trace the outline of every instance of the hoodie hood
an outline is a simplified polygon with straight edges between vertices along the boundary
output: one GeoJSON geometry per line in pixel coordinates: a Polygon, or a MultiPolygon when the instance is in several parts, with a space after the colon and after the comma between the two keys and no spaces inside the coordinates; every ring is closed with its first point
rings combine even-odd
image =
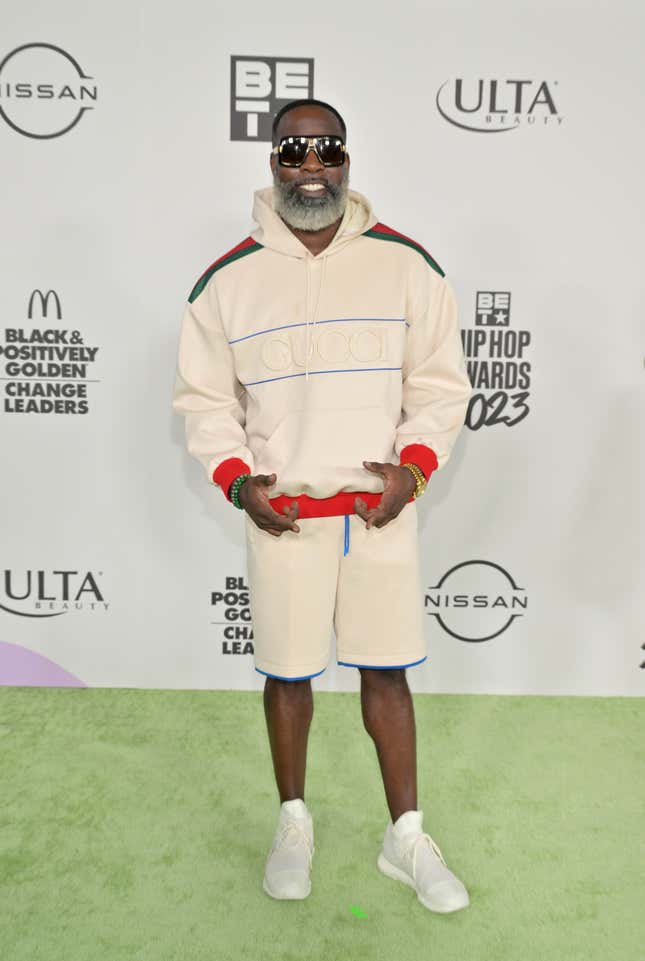
{"type": "MultiPolygon", "coordinates": [[[[254,240],[266,247],[287,255],[302,258],[313,256],[289,228],[274,209],[274,187],[270,186],[254,192],[252,216],[259,226],[250,233],[254,240]]],[[[355,237],[370,229],[377,221],[369,201],[362,194],[350,189],[344,214],[336,234],[330,243],[317,257],[324,258],[335,252],[355,237]]]]}
{"type": "Polygon", "coordinates": [[[270,186],[254,192],[253,217],[258,225],[249,235],[258,243],[281,254],[301,260],[304,278],[305,365],[305,377],[308,381],[311,346],[310,330],[316,326],[319,305],[325,282],[327,259],[377,223],[377,219],[367,198],[350,188],[345,210],[339,226],[330,244],[315,257],[290,229],[274,209],[274,187],[270,186]],[[320,264],[320,278],[317,277],[320,264]]]}

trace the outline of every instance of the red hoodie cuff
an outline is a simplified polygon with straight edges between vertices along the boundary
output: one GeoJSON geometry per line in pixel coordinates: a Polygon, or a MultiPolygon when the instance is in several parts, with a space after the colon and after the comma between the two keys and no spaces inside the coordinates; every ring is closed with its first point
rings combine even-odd
{"type": "Polygon", "coordinates": [[[438,462],[436,454],[433,449],[423,444],[415,443],[405,446],[401,451],[399,459],[400,466],[406,463],[414,463],[421,469],[427,482],[431,474],[438,466],[438,462]]]}
{"type": "Polygon", "coordinates": [[[230,486],[237,477],[244,473],[252,473],[249,465],[240,458],[227,458],[219,464],[214,471],[212,476],[213,482],[221,487],[227,500],[232,503],[229,493],[230,486]]]}

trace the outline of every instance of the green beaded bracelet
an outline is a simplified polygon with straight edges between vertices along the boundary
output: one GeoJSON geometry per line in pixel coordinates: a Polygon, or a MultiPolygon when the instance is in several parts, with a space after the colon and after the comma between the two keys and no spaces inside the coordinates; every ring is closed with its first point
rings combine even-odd
{"type": "Polygon", "coordinates": [[[239,475],[231,484],[229,492],[232,503],[239,509],[243,509],[243,505],[239,502],[239,491],[245,481],[253,475],[247,473],[239,475]]]}

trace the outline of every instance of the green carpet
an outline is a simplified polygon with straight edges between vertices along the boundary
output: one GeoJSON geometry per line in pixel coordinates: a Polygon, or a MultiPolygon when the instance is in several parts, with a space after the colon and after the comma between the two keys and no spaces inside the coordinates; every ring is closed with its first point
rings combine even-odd
{"type": "Polygon", "coordinates": [[[305,799],[314,817],[315,843],[311,895],[303,901],[274,901],[261,890],[263,867],[275,830],[279,808],[260,692],[18,688],[0,688],[0,959],[8,961],[357,961],[436,959],[443,961],[642,961],[645,954],[643,699],[629,698],[474,696],[414,694],[417,729],[419,808],[424,811],[424,827],[440,846],[448,864],[470,890],[471,906],[452,915],[436,915],[422,906],[411,889],[382,875],[375,866],[388,814],[374,745],[362,725],[359,694],[317,692],[314,680],[314,716],[310,733],[305,799]]]}

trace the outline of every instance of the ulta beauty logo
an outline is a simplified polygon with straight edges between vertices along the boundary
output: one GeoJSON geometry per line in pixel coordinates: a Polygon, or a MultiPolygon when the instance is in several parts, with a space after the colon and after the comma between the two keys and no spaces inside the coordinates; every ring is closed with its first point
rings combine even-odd
{"type": "Polygon", "coordinates": [[[14,571],[5,569],[3,573],[0,595],[0,609],[10,614],[26,617],[48,617],[57,616],[73,611],[86,611],[107,610],[109,607],[99,586],[99,580],[104,576],[101,570],[96,575],[89,571],[82,572],[78,570],[34,570],[14,571]]]}
{"type": "Polygon", "coordinates": [[[458,78],[443,82],[436,95],[436,106],[443,119],[461,129],[473,132],[493,133],[514,130],[521,126],[531,126],[560,125],[563,120],[556,107],[554,89],[558,84],[558,80],[550,82],[525,79],[491,80],[458,78]]]}

